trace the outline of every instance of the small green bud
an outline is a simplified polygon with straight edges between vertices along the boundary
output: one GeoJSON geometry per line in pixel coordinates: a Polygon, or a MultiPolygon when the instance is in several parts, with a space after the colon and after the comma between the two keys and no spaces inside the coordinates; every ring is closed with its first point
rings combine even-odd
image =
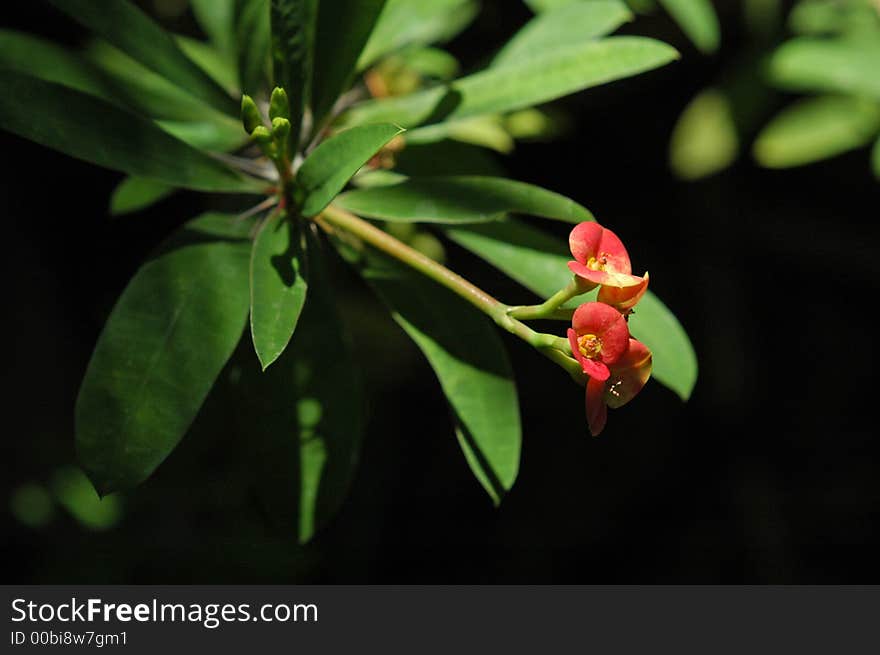
{"type": "Polygon", "coordinates": [[[290,109],[289,100],[285,90],[280,87],[275,87],[271,95],[269,109],[270,121],[279,118],[290,119],[290,109]]]}
{"type": "Polygon", "coordinates": [[[242,96],[241,107],[241,118],[243,126],[247,134],[253,134],[256,128],[263,125],[262,117],[256,104],[252,98],[246,94],[242,96]]]}
{"type": "Polygon", "coordinates": [[[255,142],[261,145],[272,143],[272,135],[269,129],[263,125],[259,125],[250,133],[255,142]]]}
{"type": "Polygon", "coordinates": [[[282,158],[286,156],[291,129],[291,122],[286,118],[276,117],[272,119],[272,136],[278,153],[282,158]]]}

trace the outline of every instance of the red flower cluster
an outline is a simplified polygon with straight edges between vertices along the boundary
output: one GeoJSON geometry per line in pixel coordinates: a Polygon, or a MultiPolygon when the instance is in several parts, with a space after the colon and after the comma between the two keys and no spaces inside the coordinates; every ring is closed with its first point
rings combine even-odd
{"type": "Polygon", "coordinates": [[[647,289],[649,279],[647,273],[642,277],[632,275],[630,259],[620,239],[612,232],[593,222],[585,222],[574,228],[569,239],[571,251],[576,260],[568,263],[572,272],[594,288],[600,286],[597,301],[581,304],[574,313],[568,337],[572,352],[588,378],[586,386],[586,412],[590,431],[595,437],[602,432],[607,419],[607,407],[617,408],[631,400],[644,386],[651,374],[652,358],[650,350],[643,344],[630,336],[627,318],[647,289]]]}

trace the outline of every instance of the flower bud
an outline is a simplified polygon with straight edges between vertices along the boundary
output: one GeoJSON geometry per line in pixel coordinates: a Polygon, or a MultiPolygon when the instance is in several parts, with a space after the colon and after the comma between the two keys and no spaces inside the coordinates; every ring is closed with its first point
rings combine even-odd
{"type": "Polygon", "coordinates": [[[288,97],[285,90],[280,87],[276,87],[273,91],[271,95],[269,107],[269,116],[273,123],[276,118],[290,119],[290,107],[288,97]]]}
{"type": "Polygon", "coordinates": [[[246,94],[242,96],[241,107],[241,118],[244,129],[248,135],[252,135],[256,128],[263,125],[262,117],[256,104],[252,98],[246,94]]]}

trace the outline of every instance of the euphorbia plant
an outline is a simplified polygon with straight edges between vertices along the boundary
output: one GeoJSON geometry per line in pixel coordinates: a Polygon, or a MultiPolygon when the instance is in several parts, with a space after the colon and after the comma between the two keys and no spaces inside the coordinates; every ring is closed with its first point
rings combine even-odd
{"type": "Polygon", "coordinates": [[[522,339],[586,387],[590,429],[597,434],[605,424],[605,408],[621,406],[641,390],[653,368],[653,377],[687,399],[697,375],[693,351],[677,320],[647,289],[648,277],[634,276],[623,244],[580,204],[551,191],[496,176],[477,148],[512,139],[510,115],[570,93],[663,65],[677,56],[666,44],[642,37],[607,37],[631,14],[617,0],[576,1],[542,14],[513,36],[484,69],[454,78],[458,65],[450,54],[430,44],[448,39],[465,27],[478,8],[472,0],[195,0],[191,7],[210,40],[196,41],[168,33],[127,0],[50,0],[58,9],[96,33],[82,55],[28,35],[0,33],[5,54],[0,63],[0,125],[46,146],[129,175],[113,197],[116,212],[145,206],[178,188],[233,194],[242,209],[232,214],[208,213],[186,222],[142,266],[117,302],[95,347],[75,406],[78,459],[101,494],[131,488],[149,477],[180,441],[231,358],[237,366],[230,378],[236,412],[254,449],[289,489],[300,540],[308,539],[340,504],[354,467],[363,431],[363,391],[326,263],[340,253],[366,281],[431,363],[451,407],[455,434],[477,479],[497,503],[517,478],[521,436],[518,402],[509,362],[496,327],[522,339]],[[545,299],[537,304],[506,304],[432,258],[402,233],[401,224],[427,224],[545,299]],[[511,213],[573,223],[571,260],[563,244],[511,213]],[[561,321],[559,329],[541,333],[527,323],[536,319],[561,321]]]}

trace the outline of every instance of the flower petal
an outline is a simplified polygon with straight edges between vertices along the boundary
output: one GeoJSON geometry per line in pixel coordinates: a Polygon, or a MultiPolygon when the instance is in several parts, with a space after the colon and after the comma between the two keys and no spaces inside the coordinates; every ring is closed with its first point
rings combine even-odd
{"type": "Polygon", "coordinates": [[[598,252],[604,228],[596,222],[582,222],[572,229],[569,238],[569,244],[572,255],[580,264],[586,264],[591,257],[595,257],[598,252]]]}
{"type": "Polygon", "coordinates": [[[628,351],[611,368],[611,376],[605,384],[604,400],[610,408],[617,408],[623,406],[638,394],[644,386],[651,375],[652,367],[652,355],[649,349],[643,344],[635,339],[630,338],[628,351]]]}
{"type": "Polygon", "coordinates": [[[599,435],[605,427],[607,419],[607,409],[604,397],[605,384],[598,380],[592,378],[587,382],[586,389],[586,415],[589,428],[591,433],[594,437],[599,435]]]}
{"type": "Polygon", "coordinates": [[[630,258],[622,242],[615,233],[594,222],[583,222],[576,226],[569,235],[569,243],[572,254],[577,262],[587,265],[591,258],[604,261],[603,268],[608,272],[631,274],[630,258]]]}
{"type": "Polygon", "coordinates": [[[597,300],[612,306],[622,313],[627,314],[641,299],[644,295],[648,287],[649,281],[649,276],[647,271],[637,286],[618,287],[603,285],[600,290],[598,295],[597,300]]]}
{"type": "MultiPolygon", "coordinates": [[[[629,343],[629,330],[625,319],[617,310],[606,304],[598,302],[589,302],[581,305],[575,310],[572,320],[572,326],[578,337],[587,334],[594,334],[602,341],[600,356],[601,361],[609,365],[614,363],[625,353],[629,343]]],[[[573,345],[573,351],[577,349],[573,345]]]]}

